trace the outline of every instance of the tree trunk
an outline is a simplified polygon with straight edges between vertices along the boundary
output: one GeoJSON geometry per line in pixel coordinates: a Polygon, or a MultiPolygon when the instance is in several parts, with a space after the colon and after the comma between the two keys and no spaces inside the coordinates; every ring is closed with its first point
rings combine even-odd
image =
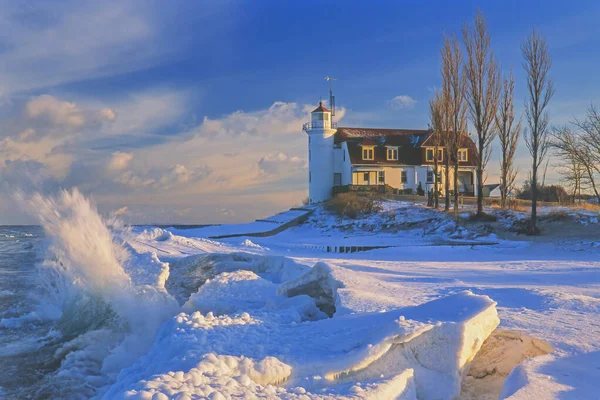
{"type": "Polygon", "coordinates": [[[449,211],[450,209],[450,193],[449,195],[450,188],[450,175],[449,177],[450,168],[449,157],[445,157],[445,168],[446,166],[445,173],[445,211],[449,211]]]}
{"type": "Polygon", "coordinates": [[[454,210],[455,218],[458,218],[459,204],[459,200],[458,179],[458,158],[457,156],[457,161],[455,162],[454,175],[454,210]]]}
{"type": "Polygon", "coordinates": [[[439,164],[438,157],[437,152],[438,154],[438,149],[436,146],[435,150],[434,165],[434,184],[433,195],[434,199],[433,200],[433,204],[434,208],[438,208],[439,204],[438,197],[439,199],[438,186],[438,180],[439,164]]]}
{"type": "MultiPolygon", "coordinates": [[[[501,207],[504,211],[506,208],[506,202],[507,194],[506,183],[507,179],[506,175],[505,168],[502,168],[501,175],[500,183],[501,201],[501,207]]],[[[503,160],[503,165],[505,165],[504,162],[503,160]]]]}
{"type": "Polygon", "coordinates": [[[483,141],[479,141],[479,159],[477,165],[476,171],[477,181],[477,215],[481,215],[484,213],[483,208],[483,168],[484,170],[483,161],[484,153],[485,149],[483,141]]]}
{"type": "Polygon", "coordinates": [[[537,179],[537,157],[534,157],[534,161],[532,171],[531,194],[532,199],[531,218],[531,231],[530,233],[534,235],[537,234],[537,198],[538,194],[537,179]]]}

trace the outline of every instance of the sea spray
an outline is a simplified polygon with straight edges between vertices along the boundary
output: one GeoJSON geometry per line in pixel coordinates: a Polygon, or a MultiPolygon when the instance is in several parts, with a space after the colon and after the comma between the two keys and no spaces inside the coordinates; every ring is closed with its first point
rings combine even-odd
{"type": "Polygon", "coordinates": [[[176,314],[179,308],[177,302],[164,290],[164,281],[168,275],[168,265],[147,257],[132,257],[122,239],[115,236],[108,227],[123,230],[123,225],[113,219],[107,222],[100,216],[94,204],[75,189],[71,191],[62,191],[58,196],[51,198],[37,194],[24,199],[29,209],[38,219],[46,234],[48,243],[44,261],[40,265],[40,280],[48,302],[61,310],[60,319],[56,325],[61,332],[63,341],[54,352],[55,374],[47,375],[36,390],[36,396],[53,397],[59,390],[62,395],[75,398],[102,394],[103,389],[113,381],[121,369],[131,364],[151,346],[157,328],[167,319],[176,314]],[[144,267],[135,263],[149,259],[155,263],[160,263],[161,279],[139,279],[144,267]],[[134,277],[127,273],[126,266],[137,271],[134,277]],[[162,285],[147,284],[155,281],[162,282],[162,285]]]}

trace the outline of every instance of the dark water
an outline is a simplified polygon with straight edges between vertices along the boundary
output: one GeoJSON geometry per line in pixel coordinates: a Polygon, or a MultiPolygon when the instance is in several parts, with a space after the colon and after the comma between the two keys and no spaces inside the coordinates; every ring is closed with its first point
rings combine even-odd
{"type": "Polygon", "coordinates": [[[0,398],[27,398],[22,389],[45,374],[43,363],[43,349],[53,326],[40,315],[40,300],[39,293],[41,289],[36,278],[36,265],[40,260],[40,245],[43,239],[43,232],[40,227],[30,226],[0,226],[0,398]]]}

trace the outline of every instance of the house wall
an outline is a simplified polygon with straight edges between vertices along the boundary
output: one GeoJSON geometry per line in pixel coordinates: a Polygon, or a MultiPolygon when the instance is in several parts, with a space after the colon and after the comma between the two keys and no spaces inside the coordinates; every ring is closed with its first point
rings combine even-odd
{"type": "Polygon", "coordinates": [[[341,183],[342,186],[352,184],[352,168],[348,151],[347,143],[343,141],[339,147],[334,147],[334,173],[341,173],[342,178],[341,183]]]}
{"type": "Polygon", "coordinates": [[[415,169],[420,167],[408,166],[375,166],[371,167],[367,166],[357,166],[352,169],[352,178],[350,183],[356,185],[364,185],[368,183],[364,180],[364,173],[369,171],[369,178],[370,176],[369,184],[379,184],[378,179],[378,171],[384,171],[385,175],[385,183],[390,186],[399,189],[411,189],[416,190],[415,181],[415,169]],[[402,183],[401,179],[403,170],[407,172],[407,183],[402,183]]]}

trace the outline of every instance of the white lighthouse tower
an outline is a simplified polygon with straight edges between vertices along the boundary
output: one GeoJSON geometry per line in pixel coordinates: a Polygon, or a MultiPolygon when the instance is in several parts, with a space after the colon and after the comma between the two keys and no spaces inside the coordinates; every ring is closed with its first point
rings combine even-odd
{"type": "Polygon", "coordinates": [[[303,129],[308,135],[309,173],[309,203],[315,203],[325,201],[332,197],[332,193],[334,182],[334,135],[336,131],[335,125],[332,121],[332,110],[328,110],[320,102],[318,107],[311,113],[311,122],[305,123],[303,129]]]}

